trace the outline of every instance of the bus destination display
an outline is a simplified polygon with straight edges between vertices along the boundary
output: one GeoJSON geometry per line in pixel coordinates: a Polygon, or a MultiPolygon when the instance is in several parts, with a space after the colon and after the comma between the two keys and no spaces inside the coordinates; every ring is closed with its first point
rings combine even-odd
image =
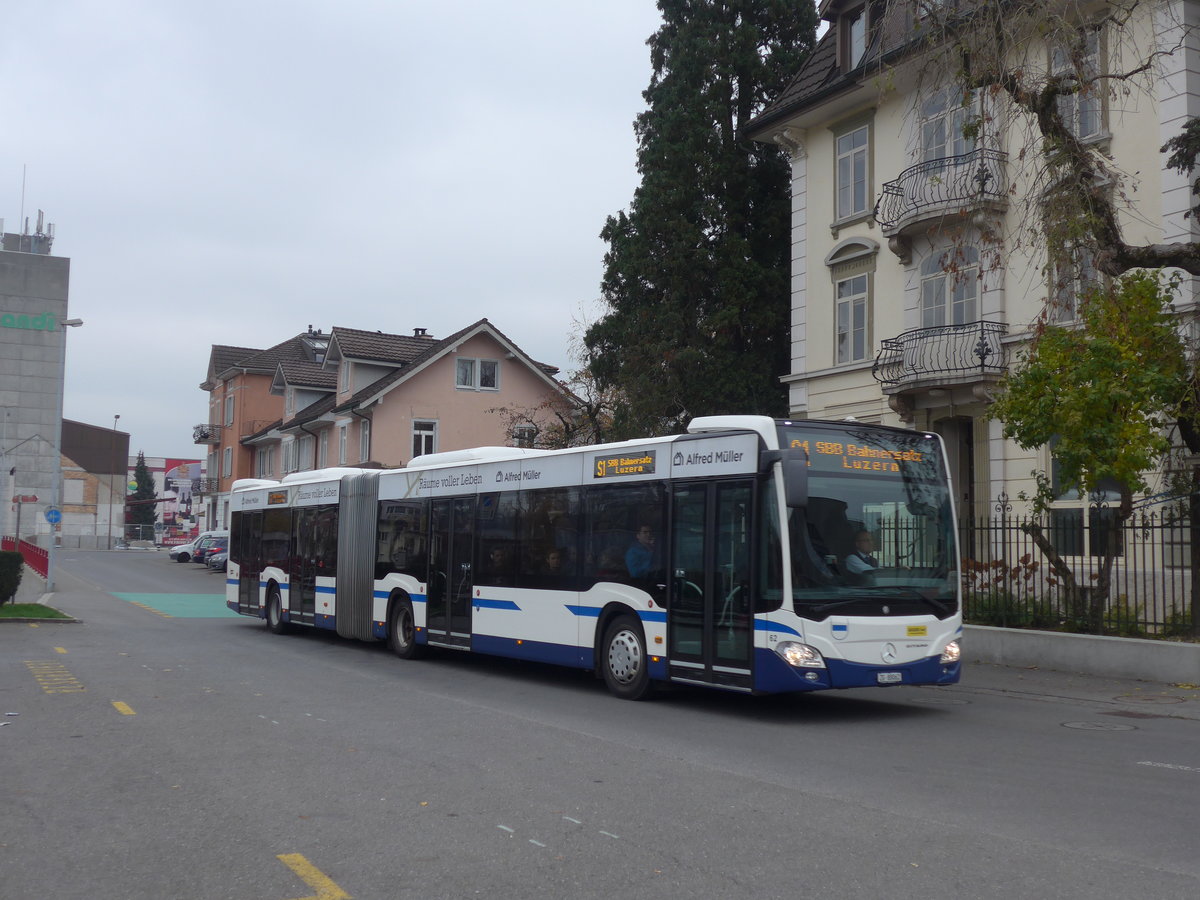
{"type": "Polygon", "coordinates": [[[808,466],[827,470],[840,470],[889,474],[898,474],[909,468],[919,468],[927,464],[931,457],[930,449],[918,450],[911,446],[896,446],[894,441],[865,444],[860,437],[856,440],[835,440],[831,438],[842,436],[835,433],[818,437],[811,433],[803,437],[794,434],[789,437],[787,447],[804,449],[808,457],[808,466]]]}

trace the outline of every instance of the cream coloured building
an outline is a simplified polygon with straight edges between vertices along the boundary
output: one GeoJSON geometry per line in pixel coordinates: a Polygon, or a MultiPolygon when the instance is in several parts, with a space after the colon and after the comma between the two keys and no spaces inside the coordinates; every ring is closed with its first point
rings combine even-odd
{"type": "MultiPolygon", "coordinates": [[[[1072,286],[1094,274],[1083,259],[1074,272],[1048,273],[1046,256],[1027,234],[1044,194],[1030,156],[1022,156],[1030,135],[1012,110],[996,99],[976,97],[965,109],[908,48],[921,20],[911,0],[822,0],[819,13],[829,26],[807,63],[781,95],[750,126],[751,137],[785,146],[792,159],[792,362],[788,382],[793,417],[857,419],[938,431],[946,440],[962,514],[987,515],[1001,499],[1034,488],[1031,470],[1052,468],[1048,449],[1026,452],[1003,438],[1000,424],[987,418],[991,393],[1052,296],[1054,319],[1070,320],[1072,286]],[[976,138],[963,137],[963,119],[979,112],[983,130],[976,138]]],[[[1078,97],[1067,112],[1076,134],[1110,154],[1132,202],[1123,219],[1127,241],[1145,243],[1200,240],[1196,219],[1183,216],[1192,201],[1187,177],[1165,170],[1160,146],[1190,117],[1200,115],[1200,44],[1185,31],[1200,23],[1200,3],[1166,0],[1139,4],[1135,18],[1119,33],[1097,25],[1108,3],[1048,2],[1079,12],[1079,30],[1088,42],[1089,63],[1110,72],[1128,68],[1154,51],[1184,46],[1157,60],[1151,77],[1130,81],[1110,96],[1078,97]]],[[[1018,48],[1032,64],[1057,65],[1052,46],[1018,48]]],[[[1196,280],[1188,278],[1177,309],[1185,316],[1195,310],[1196,280]]],[[[1064,515],[1081,515],[1089,498],[1073,495],[1058,501],[1064,515]]]]}

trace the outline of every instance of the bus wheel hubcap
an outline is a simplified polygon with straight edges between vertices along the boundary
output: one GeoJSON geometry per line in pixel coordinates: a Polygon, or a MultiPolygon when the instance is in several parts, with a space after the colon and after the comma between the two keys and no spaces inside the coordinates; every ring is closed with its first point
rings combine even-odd
{"type": "Polygon", "coordinates": [[[635,637],[629,631],[620,631],[613,639],[609,648],[608,658],[610,670],[615,678],[623,682],[633,681],[640,669],[641,659],[640,647],[635,637]]]}

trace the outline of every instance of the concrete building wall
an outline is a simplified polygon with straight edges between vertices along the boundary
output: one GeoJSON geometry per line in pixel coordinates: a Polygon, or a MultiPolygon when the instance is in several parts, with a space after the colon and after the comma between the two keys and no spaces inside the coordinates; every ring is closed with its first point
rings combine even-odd
{"type": "Polygon", "coordinates": [[[68,318],[69,259],[35,253],[0,251],[0,488],[0,530],[11,533],[17,524],[13,496],[36,496],[39,500],[21,504],[21,537],[47,543],[50,527],[44,517],[45,509],[57,499],[59,492],[57,450],[60,442],[61,404],[66,333],[61,323],[68,318]]]}

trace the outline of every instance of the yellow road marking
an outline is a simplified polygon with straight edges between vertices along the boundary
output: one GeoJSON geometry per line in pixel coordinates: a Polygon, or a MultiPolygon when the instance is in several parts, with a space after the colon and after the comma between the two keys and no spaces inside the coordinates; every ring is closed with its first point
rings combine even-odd
{"type": "Polygon", "coordinates": [[[47,693],[74,693],[83,692],[87,689],[60,663],[53,661],[26,660],[25,664],[43,691],[47,693]]]}
{"type": "Polygon", "coordinates": [[[60,647],[55,647],[54,649],[56,653],[63,654],[67,654],[68,651],[64,648],[60,647]]]}
{"type": "Polygon", "coordinates": [[[297,900],[350,900],[351,896],[344,891],[330,879],[314,866],[302,854],[281,854],[276,857],[282,862],[310,887],[315,889],[317,893],[313,897],[297,898],[297,900]]]}
{"type": "Polygon", "coordinates": [[[135,711],[125,703],[121,701],[112,701],[112,705],[123,715],[136,715],[135,711]]]}
{"type": "Polygon", "coordinates": [[[172,618],[172,616],[153,607],[136,601],[129,601],[134,605],[148,611],[165,618],[172,618]]]}
{"type": "Polygon", "coordinates": [[[41,627],[36,623],[29,623],[29,627],[36,628],[41,627]]]}

